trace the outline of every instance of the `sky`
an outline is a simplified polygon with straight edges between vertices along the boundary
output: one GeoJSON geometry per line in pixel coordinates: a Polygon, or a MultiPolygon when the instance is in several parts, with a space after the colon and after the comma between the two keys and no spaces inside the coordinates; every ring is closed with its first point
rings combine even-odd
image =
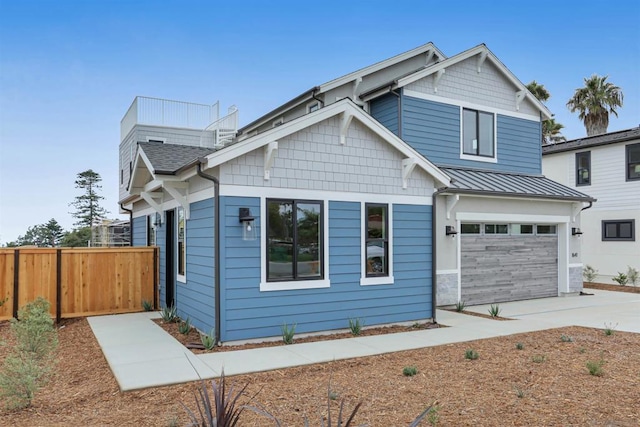
{"type": "Polygon", "coordinates": [[[401,1],[233,1],[64,1],[0,0],[0,243],[13,241],[30,227],[55,218],[67,231],[73,228],[70,203],[80,194],[74,183],[77,174],[90,168],[102,175],[103,204],[113,218],[120,218],[118,202],[118,148],[120,141],[120,121],[136,95],[208,104],[220,101],[221,113],[234,104],[239,110],[241,127],[312,87],[432,41],[447,57],[483,43],[525,84],[533,80],[544,85],[553,96],[547,103],[569,140],[587,135],[580,119],[566,108],[566,102],[591,74],[605,75],[624,92],[624,105],[610,121],[609,132],[640,126],[640,2],[581,0],[521,2],[495,0],[491,2],[401,1]]]}

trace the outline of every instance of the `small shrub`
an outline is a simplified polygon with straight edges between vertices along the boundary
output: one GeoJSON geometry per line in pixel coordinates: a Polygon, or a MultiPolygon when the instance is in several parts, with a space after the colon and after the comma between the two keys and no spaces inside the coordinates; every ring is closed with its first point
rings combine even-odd
{"type": "Polygon", "coordinates": [[[432,406],[430,411],[427,417],[427,421],[433,426],[437,425],[439,421],[439,414],[438,416],[439,407],[437,406],[432,406]]]}
{"type": "Polygon", "coordinates": [[[584,354],[586,351],[586,349],[582,347],[579,349],[579,353],[584,354]]]}
{"type": "Polygon", "coordinates": [[[546,357],[547,356],[538,354],[533,356],[532,357],[532,361],[535,363],[543,363],[546,361],[546,357]]]}
{"type": "Polygon", "coordinates": [[[414,366],[407,366],[403,368],[403,375],[406,376],[415,376],[418,372],[417,368],[414,366]]]}
{"type": "Polygon", "coordinates": [[[605,327],[603,331],[606,336],[610,336],[614,334],[615,330],[616,326],[617,328],[617,323],[614,325],[613,325],[609,323],[605,323],[605,327]]]}
{"type": "Polygon", "coordinates": [[[624,286],[628,283],[628,278],[626,274],[622,273],[619,272],[617,276],[614,276],[612,280],[618,283],[619,285],[624,286]]]}
{"type": "Polygon", "coordinates": [[[596,361],[587,361],[586,366],[590,374],[590,375],[597,376],[601,376],[604,374],[603,367],[606,362],[601,358],[600,360],[596,361]]]}
{"type": "Polygon", "coordinates": [[[455,310],[458,312],[463,312],[466,307],[466,303],[464,301],[460,300],[455,305],[455,310]]]}
{"type": "Polygon", "coordinates": [[[470,360],[475,360],[479,358],[479,353],[472,349],[467,349],[465,352],[465,359],[470,360]]]}
{"type": "Polygon", "coordinates": [[[283,343],[288,345],[293,343],[294,342],[294,338],[296,325],[295,323],[293,324],[289,327],[287,323],[284,323],[281,328],[282,333],[283,343]]]}
{"type": "Polygon", "coordinates": [[[357,319],[349,319],[349,328],[352,335],[357,336],[361,334],[364,323],[360,318],[355,318],[357,319]]]}
{"type": "Polygon", "coordinates": [[[435,403],[428,407],[409,424],[409,427],[417,427],[425,417],[428,417],[428,422],[432,424],[433,426],[437,425],[439,419],[438,412],[439,408],[435,403]]]}
{"type": "Polygon", "coordinates": [[[583,277],[586,282],[591,283],[597,278],[598,274],[598,270],[594,269],[592,266],[588,265],[587,266],[583,268],[583,277]]]}
{"type": "Polygon", "coordinates": [[[177,309],[174,304],[170,306],[172,307],[166,307],[162,308],[160,313],[161,317],[165,322],[170,323],[175,322],[178,318],[177,313],[177,309]]]}
{"type": "Polygon", "coordinates": [[[521,350],[525,349],[524,348],[524,344],[522,343],[516,343],[516,349],[521,350]]]}
{"type": "Polygon", "coordinates": [[[336,399],[340,396],[339,395],[338,393],[334,391],[330,391],[329,394],[329,399],[332,400],[338,400],[336,399]]]}
{"type": "Polygon", "coordinates": [[[201,333],[200,336],[202,345],[204,346],[206,350],[212,350],[215,346],[216,345],[215,338],[215,330],[213,329],[212,328],[209,334],[201,333]]]}
{"type": "Polygon", "coordinates": [[[637,286],[638,282],[640,281],[639,274],[640,274],[638,270],[629,266],[628,267],[627,276],[628,280],[634,287],[637,286]]]}
{"type": "Polygon", "coordinates": [[[177,417],[175,416],[173,416],[167,420],[167,427],[179,427],[180,423],[177,417]]]}
{"type": "Polygon", "coordinates": [[[514,386],[514,390],[518,398],[524,398],[525,396],[525,391],[522,389],[516,386],[514,386]]]}
{"type": "Polygon", "coordinates": [[[491,304],[491,305],[488,311],[491,317],[497,317],[500,315],[501,311],[499,304],[491,304]]]}
{"type": "Polygon", "coordinates": [[[153,304],[151,301],[147,300],[143,300],[142,303],[143,310],[146,312],[152,311],[153,309],[153,304]]]}
{"type": "Polygon", "coordinates": [[[191,329],[190,317],[185,320],[180,322],[178,326],[178,329],[180,333],[184,335],[188,335],[191,329]]]}
{"type": "Polygon", "coordinates": [[[560,338],[562,342],[573,342],[573,338],[571,336],[562,334],[560,338]]]}

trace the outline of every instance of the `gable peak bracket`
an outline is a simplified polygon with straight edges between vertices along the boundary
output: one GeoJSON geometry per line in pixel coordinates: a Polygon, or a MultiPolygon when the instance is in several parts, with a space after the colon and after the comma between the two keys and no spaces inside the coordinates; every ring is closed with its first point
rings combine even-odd
{"type": "Polygon", "coordinates": [[[340,127],[340,144],[345,146],[346,142],[346,136],[350,125],[354,115],[349,112],[345,111],[341,116],[340,127]]]}
{"type": "Polygon", "coordinates": [[[264,158],[264,180],[270,180],[270,170],[273,165],[276,153],[278,149],[278,141],[273,141],[268,143],[265,147],[264,158]]]}
{"type": "Polygon", "coordinates": [[[414,156],[410,158],[406,158],[402,160],[402,171],[403,189],[406,189],[408,185],[408,180],[411,175],[417,164],[417,160],[414,156]]]}
{"type": "Polygon", "coordinates": [[[520,105],[521,103],[524,99],[526,95],[526,90],[516,91],[515,103],[516,101],[516,110],[519,111],[520,105]]]}
{"type": "Polygon", "coordinates": [[[487,52],[485,51],[484,51],[479,54],[477,62],[477,73],[481,73],[482,69],[482,67],[485,61],[487,56],[487,52]]]}
{"type": "Polygon", "coordinates": [[[441,68],[443,69],[439,69],[434,75],[433,88],[434,86],[434,93],[437,93],[438,89],[437,87],[440,80],[445,73],[445,68],[441,68]]]}

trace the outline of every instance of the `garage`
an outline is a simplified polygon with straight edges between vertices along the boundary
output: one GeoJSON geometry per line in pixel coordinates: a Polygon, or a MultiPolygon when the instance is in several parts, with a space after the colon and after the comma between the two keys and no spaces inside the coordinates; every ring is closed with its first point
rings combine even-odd
{"type": "Polygon", "coordinates": [[[558,292],[558,239],[556,225],[513,224],[462,224],[461,245],[461,299],[471,305],[512,301],[557,296],[558,292]]]}

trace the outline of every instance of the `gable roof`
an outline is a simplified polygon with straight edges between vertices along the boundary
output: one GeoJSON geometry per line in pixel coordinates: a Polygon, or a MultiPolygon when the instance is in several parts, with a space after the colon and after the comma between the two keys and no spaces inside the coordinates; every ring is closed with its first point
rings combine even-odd
{"type": "Polygon", "coordinates": [[[196,160],[213,152],[214,150],[210,148],[173,144],[168,144],[160,142],[138,142],[140,148],[139,155],[145,156],[151,171],[154,175],[158,174],[167,175],[173,175],[182,168],[188,165],[196,160]]]}
{"type": "Polygon", "coordinates": [[[544,145],[542,147],[542,155],[555,153],[582,149],[592,147],[611,144],[633,140],[640,140],[640,126],[634,128],[588,137],[581,138],[572,140],[544,145]]]}
{"type": "Polygon", "coordinates": [[[593,202],[597,199],[560,184],[541,175],[534,175],[461,168],[443,167],[442,170],[452,177],[451,186],[445,191],[449,193],[515,197],[549,199],[585,202],[593,202]]]}
{"type": "Polygon", "coordinates": [[[327,106],[257,135],[214,152],[207,156],[206,169],[213,168],[230,160],[241,156],[315,124],[341,114],[344,122],[349,123],[350,118],[356,119],[408,158],[415,159],[416,164],[433,177],[436,182],[443,186],[449,185],[451,179],[437,167],[392,132],[366,113],[348,97],[327,106]]]}
{"type": "Polygon", "coordinates": [[[525,97],[535,105],[547,119],[551,119],[552,115],[546,106],[534,96],[518,78],[489,50],[485,44],[481,44],[423,69],[397,80],[396,87],[403,87],[418,80],[477,55],[486,55],[485,60],[491,61],[506,78],[520,90],[524,91],[525,97]]]}

